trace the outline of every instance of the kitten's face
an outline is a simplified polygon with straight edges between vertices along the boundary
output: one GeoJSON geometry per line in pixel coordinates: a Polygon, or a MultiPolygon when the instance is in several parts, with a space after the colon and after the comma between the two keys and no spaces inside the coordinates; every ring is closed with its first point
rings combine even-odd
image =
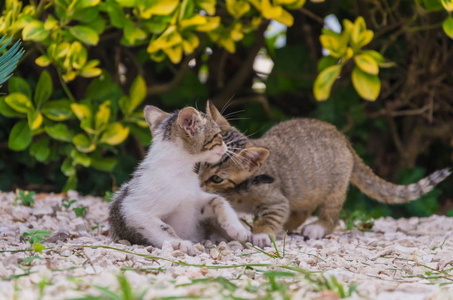
{"type": "Polygon", "coordinates": [[[235,187],[252,176],[266,159],[269,154],[269,150],[261,147],[250,146],[246,136],[241,133],[227,122],[211,102],[208,102],[208,106],[207,113],[219,125],[222,130],[221,134],[225,142],[228,146],[228,151],[218,163],[202,164],[199,171],[200,184],[203,189],[209,192],[221,192],[235,187]]]}
{"type": "Polygon", "coordinates": [[[207,115],[198,111],[194,108],[188,107],[172,114],[168,114],[153,106],[147,106],[145,109],[145,117],[149,124],[152,134],[155,139],[160,139],[164,141],[173,141],[191,155],[193,155],[197,161],[202,162],[214,163],[219,161],[221,157],[225,154],[227,149],[220,132],[219,126],[207,115]]]}

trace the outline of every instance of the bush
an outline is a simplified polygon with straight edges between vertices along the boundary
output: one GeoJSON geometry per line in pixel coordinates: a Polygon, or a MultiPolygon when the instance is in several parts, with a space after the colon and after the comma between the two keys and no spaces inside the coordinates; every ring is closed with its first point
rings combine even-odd
{"type": "MultiPolygon", "coordinates": [[[[349,136],[359,154],[372,165],[379,175],[394,181],[403,180],[398,174],[416,166],[425,173],[443,167],[450,162],[449,133],[453,132],[451,86],[453,20],[449,15],[453,8],[446,0],[429,0],[409,2],[331,1],[316,3],[303,0],[80,0],[30,1],[6,0],[0,19],[0,34],[23,39],[26,54],[0,101],[0,139],[5,150],[0,155],[0,189],[10,189],[16,187],[49,191],[77,189],[85,193],[101,194],[127,179],[150,140],[149,129],[141,114],[144,102],[169,110],[203,102],[209,97],[221,108],[234,96],[227,113],[238,107],[247,108],[234,125],[245,131],[262,133],[275,122],[294,116],[311,116],[333,123],[349,136]],[[271,74],[263,74],[252,67],[257,56],[269,58],[274,63],[271,74]],[[267,27],[277,28],[275,21],[287,26],[273,34],[267,27]],[[342,30],[333,26],[338,18],[343,26],[342,30]]],[[[350,201],[364,208],[364,197],[352,191],[350,201]]],[[[439,210],[439,205],[409,210],[411,214],[421,213],[421,209],[439,210]]],[[[382,213],[389,210],[372,206],[382,213]]],[[[443,202],[449,201],[447,196],[440,196],[443,202]]],[[[444,187],[449,195],[453,192],[444,187]]]]}

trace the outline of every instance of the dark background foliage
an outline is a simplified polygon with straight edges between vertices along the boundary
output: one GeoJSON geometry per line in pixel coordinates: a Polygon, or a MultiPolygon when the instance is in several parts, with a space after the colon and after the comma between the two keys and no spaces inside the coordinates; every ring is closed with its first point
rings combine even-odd
{"type": "MultiPolygon", "coordinates": [[[[144,104],[152,104],[169,111],[189,105],[204,109],[206,99],[211,99],[219,108],[226,107],[225,114],[230,114],[231,123],[253,137],[258,137],[274,124],[295,117],[316,118],[333,124],[351,140],[357,152],[377,175],[395,183],[406,184],[414,182],[434,171],[452,165],[453,126],[453,41],[442,30],[442,22],[447,14],[438,1],[423,1],[422,5],[411,1],[345,1],[307,2],[301,9],[290,12],[294,17],[294,25],[279,35],[286,36],[286,43],[281,47],[275,47],[275,36],[265,37],[266,21],[255,31],[246,35],[233,54],[211,43],[209,55],[203,45],[175,66],[167,60],[160,62],[151,61],[142,47],[126,47],[120,44],[121,35],[114,31],[104,33],[98,45],[90,50],[90,58],[100,59],[102,68],[110,74],[112,84],[111,89],[94,91],[98,93],[110,93],[113,98],[121,96],[121,91],[128,91],[136,75],[142,75],[147,83],[148,94],[144,104]],[[314,99],[312,87],[318,73],[317,64],[323,54],[319,40],[325,17],[332,14],[339,20],[363,16],[369,29],[375,31],[374,40],[365,48],[377,50],[388,60],[395,63],[394,67],[381,70],[379,76],[382,82],[380,96],[374,103],[359,98],[350,81],[351,65],[346,65],[339,80],[335,83],[329,100],[320,103],[314,99]],[[257,56],[269,57],[275,63],[270,74],[262,74],[252,67],[257,56]],[[265,84],[265,90],[251,88],[256,81],[265,84]],[[125,65],[125,74],[119,74],[119,64],[125,65]],[[205,83],[200,80],[200,73],[206,74],[205,83]]],[[[60,170],[61,161],[44,164],[36,161],[27,151],[14,152],[8,149],[7,140],[11,129],[17,120],[0,116],[0,189],[7,190],[18,188],[47,192],[59,192],[67,180],[60,170]]],[[[111,173],[84,168],[77,168],[78,190],[85,194],[103,195],[130,178],[131,173],[146,151],[145,141],[151,137],[141,132],[132,133],[123,145],[108,155],[118,158],[118,163],[111,173]]],[[[449,178],[437,188],[421,199],[406,205],[391,206],[379,204],[360,193],[355,187],[351,187],[345,206],[346,210],[358,210],[374,217],[383,215],[402,216],[427,216],[434,213],[453,214],[453,178],[449,178]]],[[[42,70],[33,62],[40,54],[25,43],[24,47],[28,52],[15,73],[34,87],[42,70]]],[[[83,99],[92,80],[78,77],[67,85],[77,99],[83,99]]],[[[49,67],[55,85],[54,94],[64,94],[58,83],[57,74],[49,67]]],[[[5,85],[2,92],[8,92],[5,85]]]]}

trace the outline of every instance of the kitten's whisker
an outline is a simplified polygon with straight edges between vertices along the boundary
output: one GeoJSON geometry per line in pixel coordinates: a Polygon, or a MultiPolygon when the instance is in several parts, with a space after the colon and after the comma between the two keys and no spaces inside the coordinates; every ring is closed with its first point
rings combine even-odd
{"type": "Polygon", "coordinates": [[[227,114],[223,116],[225,119],[232,115],[237,114],[243,112],[245,112],[245,110],[237,110],[239,111],[235,111],[227,114]]]}
{"type": "Polygon", "coordinates": [[[230,118],[232,119],[224,118],[228,121],[241,120],[249,120],[252,118],[230,118]]]}
{"type": "Polygon", "coordinates": [[[223,114],[228,107],[232,104],[231,100],[234,98],[235,94],[234,93],[224,106],[221,110],[220,113],[220,114],[224,115],[223,114]]]}
{"type": "Polygon", "coordinates": [[[240,165],[238,163],[229,152],[228,150],[226,153],[227,155],[233,162],[235,164],[239,167],[237,168],[240,168],[240,165]]]}

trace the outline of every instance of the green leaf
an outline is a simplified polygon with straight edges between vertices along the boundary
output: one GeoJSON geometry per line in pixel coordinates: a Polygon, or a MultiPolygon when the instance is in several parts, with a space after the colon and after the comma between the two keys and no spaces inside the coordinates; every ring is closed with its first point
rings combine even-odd
{"type": "Polygon", "coordinates": [[[0,114],[4,115],[6,117],[11,118],[20,117],[25,117],[25,114],[21,113],[18,112],[11,108],[5,101],[5,97],[0,97],[0,114]]]}
{"type": "Polygon", "coordinates": [[[48,118],[55,121],[63,121],[68,119],[72,117],[73,113],[71,109],[71,104],[72,102],[68,99],[59,99],[61,100],[56,100],[47,102],[43,105],[42,109],[42,113],[48,118]]]}
{"type": "Polygon", "coordinates": [[[76,171],[72,161],[72,158],[68,157],[69,158],[66,158],[60,168],[63,174],[69,177],[72,176],[76,175],[76,171]]]}
{"type": "Polygon", "coordinates": [[[118,102],[120,108],[123,114],[125,115],[130,114],[128,113],[132,110],[130,108],[131,102],[130,98],[128,96],[124,96],[120,98],[118,102]]]}
{"type": "Polygon", "coordinates": [[[353,85],[357,92],[363,99],[371,101],[375,101],[379,95],[381,86],[380,78],[376,75],[372,75],[364,72],[358,67],[354,67],[352,74],[352,79],[353,85]]]}
{"type": "Polygon", "coordinates": [[[25,95],[29,98],[31,99],[32,95],[31,89],[30,88],[28,84],[23,78],[14,76],[16,77],[14,77],[10,78],[8,82],[8,87],[9,93],[21,93],[25,95]]]}
{"type": "Polygon", "coordinates": [[[443,29],[447,36],[453,39],[453,17],[449,16],[443,23],[443,29]]]}
{"type": "Polygon", "coordinates": [[[31,130],[35,130],[39,128],[41,125],[43,121],[43,119],[42,114],[38,111],[32,110],[27,113],[28,123],[29,126],[31,130]]]}
{"type": "Polygon", "coordinates": [[[116,158],[97,158],[91,157],[91,167],[92,167],[98,170],[106,172],[112,172],[117,163],[118,162],[116,158]]]}
{"type": "Polygon", "coordinates": [[[115,1],[123,7],[134,7],[136,5],[137,1],[138,0],[117,0],[115,1]]]}
{"type": "Polygon", "coordinates": [[[106,9],[110,19],[111,24],[115,27],[118,28],[123,28],[125,24],[126,20],[126,17],[123,10],[120,5],[114,2],[108,2],[104,5],[106,5],[106,9]]]}
{"type": "Polygon", "coordinates": [[[33,143],[32,144],[29,150],[30,155],[31,155],[37,159],[35,160],[42,162],[46,161],[50,154],[49,139],[50,138],[45,137],[38,140],[33,143]]]}
{"type": "Polygon", "coordinates": [[[21,93],[12,93],[5,97],[5,102],[12,108],[16,111],[22,113],[26,113],[30,111],[33,111],[34,109],[33,105],[30,99],[25,95],[21,93]]]}
{"type": "Polygon", "coordinates": [[[87,26],[78,25],[71,27],[69,30],[72,35],[77,39],[83,43],[87,44],[88,45],[97,45],[99,41],[99,36],[96,32],[96,31],[89,27],[87,26]]]}
{"type": "Polygon", "coordinates": [[[376,75],[379,73],[379,69],[378,64],[371,56],[364,54],[359,54],[353,57],[357,66],[363,71],[369,74],[376,75]]]}
{"type": "Polygon", "coordinates": [[[313,89],[316,100],[321,101],[329,99],[331,89],[334,82],[338,77],[341,71],[342,65],[335,65],[330,67],[329,67],[322,71],[317,77],[315,81],[313,89]]]}
{"type": "Polygon", "coordinates": [[[69,191],[70,190],[76,190],[77,184],[77,178],[76,174],[70,175],[66,182],[65,186],[64,186],[62,191],[65,192],[69,191]]]}
{"type": "Polygon", "coordinates": [[[41,74],[38,81],[33,99],[36,107],[37,108],[39,109],[42,105],[44,103],[50,98],[52,91],[53,87],[52,80],[49,73],[45,70],[41,74]]]}
{"type": "Polygon", "coordinates": [[[324,56],[319,60],[318,65],[318,72],[321,72],[328,67],[335,65],[338,61],[338,58],[332,57],[334,56],[326,55],[328,56],[324,56]]]}
{"type": "Polygon", "coordinates": [[[54,139],[61,141],[68,142],[72,142],[74,136],[74,132],[69,129],[68,129],[67,125],[62,123],[59,123],[53,126],[45,126],[45,130],[48,135],[54,139]]]}
{"type": "Polygon", "coordinates": [[[131,102],[129,106],[130,111],[127,111],[130,113],[134,111],[144,100],[147,94],[147,90],[146,83],[143,77],[138,75],[132,84],[130,90],[130,100],[131,102]]]}
{"type": "Polygon", "coordinates": [[[12,150],[16,151],[20,151],[26,149],[31,142],[31,132],[29,127],[27,123],[27,121],[23,120],[14,125],[10,133],[8,141],[8,147],[12,150]]]}
{"type": "Polygon", "coordinates": [[[26,25],[22,32],[22,37],[24,41],[30,40],[35,41],[41,41],[45,40],[48,36],[49,35],[49,31],[44,28],[44,23],[40,21],[36,20],[34,20],[26,25]]]}
{"type": "Polygon", "coordinates": [[[85,134],[81,133],[80,133],[73,137],[73,143],[80,152],[87,153],[94,151],[96,149],[96,145],[91,143],[91,142],[85,134]]]}
{"type": "Polygon", "coordinates": [[[78,152],[77,150],[73,149],[71,152],[71,156],[73,159],[73,164],[75,165],[79,164],[85,167],[89,167],[91,163],[91,158],[86,155],[86,154],[78,152]]]}
{"type": "Polygon", "coordinates": [[[103,133],[100,140],[101,143],[105,143],[111,145],[117,145],[123,142],[127,137],[129,133],[129,128],[125,128],[121,123],[117,122],[111,124],[109,124],[106,129],[103,133]]]}

